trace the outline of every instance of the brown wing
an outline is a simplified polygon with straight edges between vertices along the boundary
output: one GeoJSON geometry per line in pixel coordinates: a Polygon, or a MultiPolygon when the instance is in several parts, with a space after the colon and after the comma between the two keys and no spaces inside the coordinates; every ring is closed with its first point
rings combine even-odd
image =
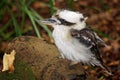
{"type": "Polygon", "coordinates": [[[79,30],[71,29],[71,35],[78,40],[79,40],[80,44],[81,43],[90,49],[90,50],[95,56],[98,61],[99,59],[100,64],[96,66],[99,66],[104,69],[107,74],[112,75],[111,71],[104,65],[102,60],[100,56],[100,52],[98,46],[97,42],[98,43],[99,42],[104,43],[96,34],[92,29],[88,28],[83,28],[85,29],[79,30]]]}
{"type": "Polygon", "coordinates": [[[71,33],[72,37],[77,38],[75,39],[80,40],[78,41],[84,45],[89,48],[92,53],[95,54],[96,58],[101,62],[103,62],[100,56],[99,48],[98,47],[97,43],[97,39],[94,33],[95,33],[92,29],[88,28],[85,28],[81,30],[71,29],[71,33]]]}

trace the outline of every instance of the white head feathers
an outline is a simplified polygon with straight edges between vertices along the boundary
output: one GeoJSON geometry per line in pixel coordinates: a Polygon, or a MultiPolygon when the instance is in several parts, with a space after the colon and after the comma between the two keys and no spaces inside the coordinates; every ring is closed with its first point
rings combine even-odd
{"type": "MultiPolygon", "coordinates": [[[[60,18],[64,19],[69,22],[76,23],[80,22],[81,17],[82,18],[85,18],[82,13],[70,11],[71,10],[58,10],[56,14],[58,14],[60,18]]],[[[86,19],[87,19],[87,18],[86,17],[86,19]]]]}

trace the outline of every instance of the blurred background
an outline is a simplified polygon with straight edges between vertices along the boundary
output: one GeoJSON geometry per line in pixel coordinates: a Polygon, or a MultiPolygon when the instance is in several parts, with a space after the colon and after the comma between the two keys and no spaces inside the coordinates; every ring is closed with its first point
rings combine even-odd
{"type": "Polygon", "coordinates": [[[87,67],[86,68],[89,72],[91,75],[96,76],[101,80],[120,80],[120,0],[75,0],[1,0],[0,3],[0,58],[0,71],[2,68],[2,59],[3,53],[9,42],[16,37],[21,36],[35,36],[39,38],[41,38],[47,41],[47,42],[51,42],[52,36],[51,34],[53,29],[51,27],[44,25],[39,22],[39,20],[45,18],[49,18],[56,10],[61,9],[67,9],[81,12],[82,13],[86,16],[88,17],[87,24],[89,24],[91,27],[93,29],[98,33],[101,38],[105,41],[108,46],[108,48],[102,47],[101,54],[103,55],[103,59],[106,65],[110,68],[114,75],[114,76],[101,75],[103,74],[99,68],[95,68],[95,70],[92,70],[87,67]]]}

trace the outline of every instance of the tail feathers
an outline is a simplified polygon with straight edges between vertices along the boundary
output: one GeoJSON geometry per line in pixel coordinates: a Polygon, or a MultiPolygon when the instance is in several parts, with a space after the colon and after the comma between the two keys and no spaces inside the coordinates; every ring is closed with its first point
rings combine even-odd
{"type": "Polygon", "coordinates": [[[96,60],[91,61],[91,63],[94,67],[95,65],[100,67],[105,70],[103,71],[105,72],[109,75],[113,75],[111,71],[104,65],[102,60],[100,58],[100,61],[96,60]]]}
{"type": "Polygon", "coordinates": [[[105,70],[103,71],[105,72],[109,75],[114,75],[112,73],[105,65],[101,64],[100,63],[100,67],[105,70]]]}

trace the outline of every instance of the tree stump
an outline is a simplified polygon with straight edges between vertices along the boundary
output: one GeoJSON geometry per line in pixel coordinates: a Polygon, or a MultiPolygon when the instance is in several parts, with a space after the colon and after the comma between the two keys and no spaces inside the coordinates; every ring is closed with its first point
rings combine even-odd
{"type": "Polygon", "coordinates": [[[15,67],[18,63],[19,65],[19,61],[23,61],[30,66],[36,78],[36,80],[97,80],[97,79],[92,77],[89,75],[85,74],[84,67],[79,64],[72,66],[70,66],[70,61],[69,61],[65,59],[60,58],[60,55],[56,47],[52,44],[50,44],[42,40],[35,37],[27,36],[20,36],[22,37],[18,37],[11,41],[8,45],[7,50],[6,48],[6,53],[8,54],[13,50],[17,51],[16,52],[15,59],[15,67]]]}

